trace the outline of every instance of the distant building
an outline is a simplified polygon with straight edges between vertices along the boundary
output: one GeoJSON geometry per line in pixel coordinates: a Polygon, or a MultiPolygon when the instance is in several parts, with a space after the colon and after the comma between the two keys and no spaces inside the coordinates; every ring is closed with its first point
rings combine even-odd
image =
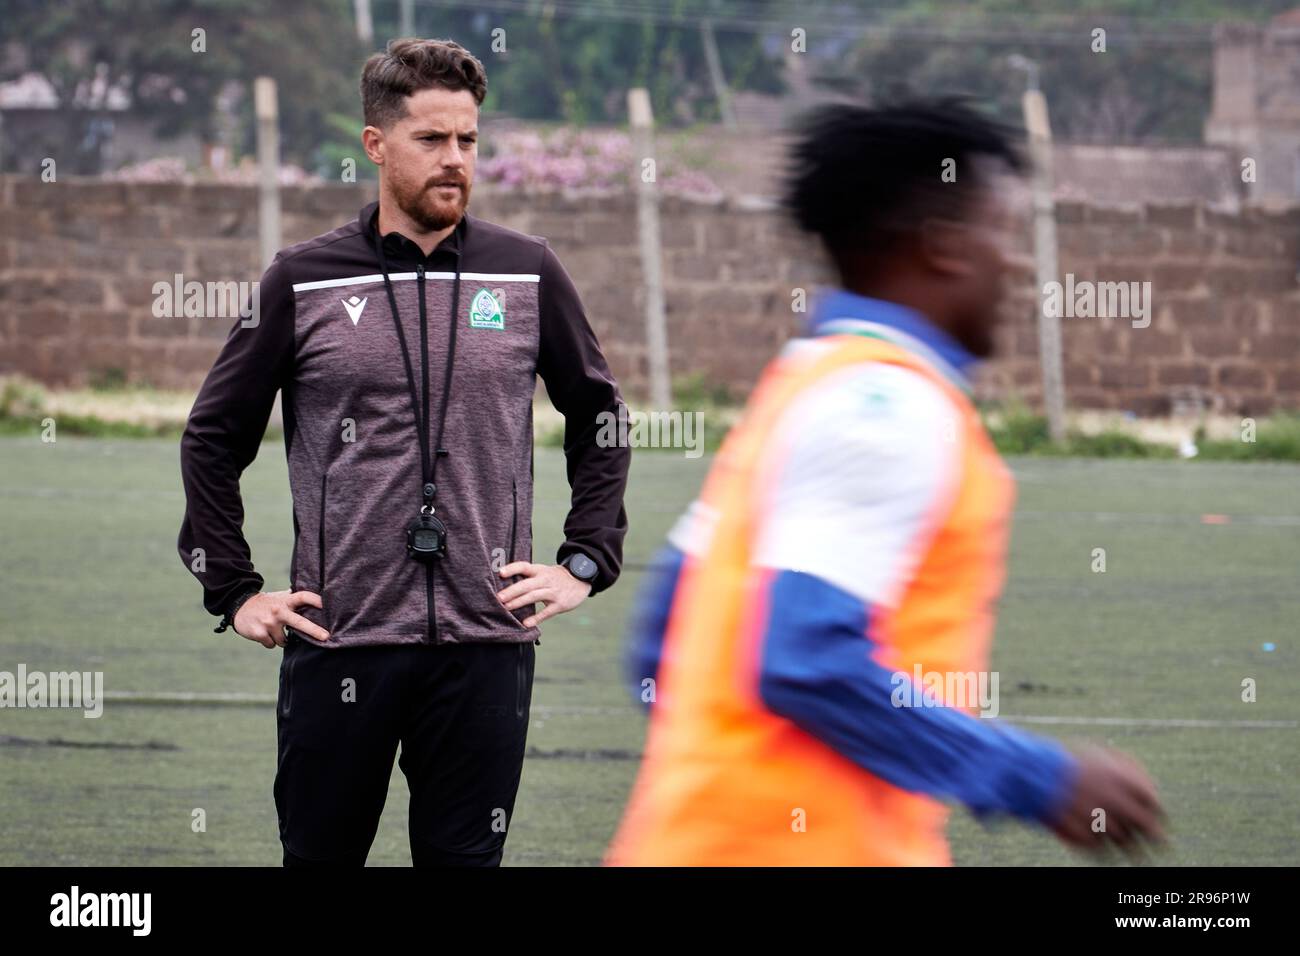
{"type": "Polygon", "coordinates": [[[45,158],[54,158],[59,174],[96,175],[160,156],[178,156],[189,165],[199,165],[205,156],[199,138],[190,132],[162,139],[155,133],[156,120],[149,111],[133,108],[126,93],[118,89],[96,90],[72,106],[61,108],[51,83],[39,73],[33,72],[0,85],[0,172],[39,175],[45,158]]]}
{"type": "Polygon", "coordinates": [[[1244,160],[1254,160],[1254,182],[1245,183],[1249,199],[1295,200],[1300,197],[1300,7],[1276,17],[1268,24],[1224,23],[1215,27],[1213,110],[1205,125],[1205,142],[1233,149],[1238,170],[1244,160]]]}

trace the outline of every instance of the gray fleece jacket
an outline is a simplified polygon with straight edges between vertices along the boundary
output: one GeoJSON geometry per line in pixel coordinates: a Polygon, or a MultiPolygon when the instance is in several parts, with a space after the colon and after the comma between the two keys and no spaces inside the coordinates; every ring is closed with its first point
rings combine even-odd
{"type": "Polygon", "coordinates": [[[537,374],[566,422],[564,447],[572,499],[556,561],[583,552],[598,566],[592,594],[610,587],[619,574],[627,522],[623,501],[631,450],[597,443],[603,414],[626,415],[622,398],[568,275],[546,242],[468,215],[428,257],[402,235],[390,232],[377,247],[376,204],[369,204],[355,222],[280,252],[262,278],[257,318],[236,322],[195,401],[180,446],[187,506],[177,546],[182,560],[203,585],[207,610],[221,616],[245,593],[264,588],[245,539],[239,479],[258,451],[277,392],[281,392],[293,510],[294,546],[288,587],[320,593],[324,608],[298,611],[332,633],[327,646],[536,640],[540,631],[520,623],[533,609],[505,610],[495,593],[509,583],[493,570],[512,561],[532,561],[532,404],[537,374]],[[436,474],[435,512],[448,528],[446,556],[426,565],[406,552],[406,530],[428,499],[427,486],[436,474]],[[450,351],[451,379],[443,400],[450,351]]]}

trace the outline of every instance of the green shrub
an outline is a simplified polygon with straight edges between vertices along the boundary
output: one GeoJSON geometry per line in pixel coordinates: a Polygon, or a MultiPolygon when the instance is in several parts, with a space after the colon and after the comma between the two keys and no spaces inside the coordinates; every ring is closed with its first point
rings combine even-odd
{"type": "Polygon", "coordinates": [[[1043,453],[1049,450],[1051,443],[1047,420],[1044,416],[1036,415],[1023,405],[1016,402],[986,416],[985,421],[996,448],[1001,454],[1020,455],[1043,453]]]}
{"type": "Polygon", "coordinates": [[[706,410],[710,408],[731,407],[737,404],[725,383],[709,381],[704,372],[696,372],[676,378],[672,387],[675,407],[681,409],[706,410]]]}
{"type": "Polygon", "coordinates": [[[1146,442],[1136,437],[1117,430],[1107,430],[1093,436],[1075,432],[1069,434],[1060,453],[1069,456],[1105,458],[1171,458],[1177,456],[1176,448],[1161,444],[1146,442]]]}
{"type": "Polygon", "coordinates": [[[1254,443],[1238,439],[1206,440],[1199,442],[1199,458],[1207,460],[1257,460],[1300,461],[1300,414],[1287,412],[1259,422],[1254,443]]]}

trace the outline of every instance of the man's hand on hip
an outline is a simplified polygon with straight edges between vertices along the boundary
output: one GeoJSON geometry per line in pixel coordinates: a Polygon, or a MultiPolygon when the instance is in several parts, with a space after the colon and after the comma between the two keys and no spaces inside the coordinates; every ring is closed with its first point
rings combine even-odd
{"type": "Polygon", "coordinates": [[[284,629],[287,626],[304,635],[323,642],[329,639],[329,632],[296,613],[296,609],[303,606],[322,608],[322,598],[312,591],[284,591],[257,594],[244,602],[237,612],[233,622],[235,631],[247,639],[261,644],[268,649],[285,645],[287,639],[284,629]]]}
{"type": "Polygon", "coordinates": [[[523,579],[498,592],[498,599],[511,611],[523,606],[543,602],[545,608],[522,621],[524,627],[532,627],[553,616],[571,610],[581,604],[590,594],[592,584],[578,580],[564,566],[514,562],[501,567],[499,574],[503,579],[519,575],[523,579]]]}

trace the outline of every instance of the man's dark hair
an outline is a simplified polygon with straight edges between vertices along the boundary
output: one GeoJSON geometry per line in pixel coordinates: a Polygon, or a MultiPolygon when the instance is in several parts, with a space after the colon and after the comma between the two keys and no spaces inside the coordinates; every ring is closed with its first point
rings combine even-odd
{"type": "Polygon", "coordinates": [[[486,73],[481,62],[464,48],[452,40],[434,39],[403,38],[390,41],[385,52],[372,55],[364,66],[360,83],[365,125],[384,128],[407,115],[405,98],[421,90],[438,87],[454,90],[468,90],[481,107],[487,91],[486,73]]]}
{"type": "Polygon", "coordinates": [[[981,114],[959,99],[914,100],[880,108],[839,102],[814,108],[798,120],[783,205],[802,229],[819,236],[833,256],[848,250],[886,247],[892,235],[916,227],[925,217],[958,218],[967,210],[969,200],[985,182],[988,159],[1020,173],[1026,166],[1011,129],[981,114]],[[945,160],[955,172],[956,181],[944,181],[945,160]]]}

